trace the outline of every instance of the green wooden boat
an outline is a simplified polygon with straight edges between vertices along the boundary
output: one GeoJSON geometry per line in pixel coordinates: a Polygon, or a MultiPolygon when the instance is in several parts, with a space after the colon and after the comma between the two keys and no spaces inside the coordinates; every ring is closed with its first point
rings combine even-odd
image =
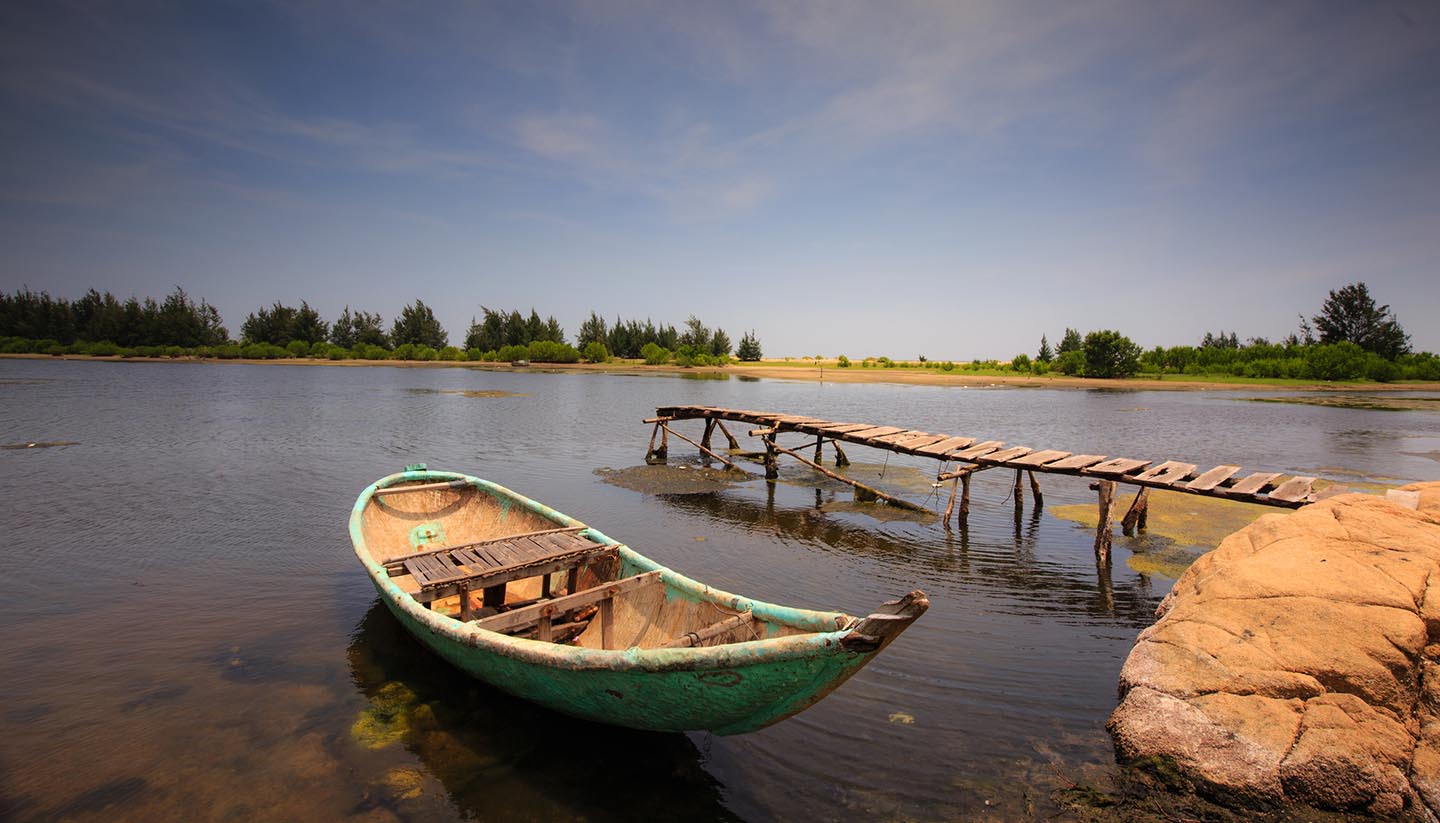
{"type": "Polygon", "coordinates": [[[494,483],[458,473],[427,470],[420,465],[379,480],[359,494],[349,522],[353,546],[385,604],[416,638],[458,668],[507,692],[564,713],[619,726],[661,731],[702,730],[731,735],[763,728],[811,706],[859,670],[929,607],[925,594],[916,590],[864,617],[779,606],[716,590],[669,570],[589,526],[494,483]]]}

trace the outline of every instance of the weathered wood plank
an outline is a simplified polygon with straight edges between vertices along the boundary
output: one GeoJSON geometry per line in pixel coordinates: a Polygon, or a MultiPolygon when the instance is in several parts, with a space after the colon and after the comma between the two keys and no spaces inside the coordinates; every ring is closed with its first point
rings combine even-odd
{"type": "Polygon", "coordinates": [[[596,546],[595,549],[578,551],[570,554],[535,560],[520,564],[487,570],[477,574],[466,575],[456,580],[422,586],[421,591],[414,595],[418,602],[427,602],[456,594],[459,590],[456,583],[463,579],[471,589],[497,587],[510,582],[563,571],[573,571],[582,566],[591,564],[603,559],[616,556],[619,552],[613,547],[596,546]]]}
{"type": "Polygon", "coordinates": [[[1070,452],[1051,450],[1042,450],[1011,460],[1010,463],[1016,466],[1037,467],[1071,456],[1070,452]]]}
{"type": "Polygon", "coordinates": [[[930,433],[916,430],[903,430],[894,434],[870,438],[877,443],[883,443],[893,445],[897,445],[902,441],[916,438],[929,436],[930,433]]]}
{"type": "Polygon", "coordinates": [[[508,541],[518,537],[577,532],[584,530],[589,526],[581,525],[566,527],[559,527],[494,538],[488,540],[454,545],[426,550],[385,560],[384,565],[393,572],[399,570],[400,566],[404,560],[414,557],[447,553],[460,549],[465,549],[508,541]]]}
{"type": "Polygon", "coordinates": [[[1215,488],[1241,470],[1241,466],[1229,465],[1220,465],[1203,473],[1183,486],[1186,490],[1195,491],[1208,491],[1215,488]]]}
{"type": "Polygon", "coordinates": [[[1082,475],[1121,476],[1149,465],[1151,461],[1125,458],[1114,458],[1083,470],[1082,475]]]}
{"type": "Polygon", "coordinates": [[[832,423],[823,425],[817,424],[812,425],[810,428],[821,429],[829,433],[841,434],[858,431],[874,427],[870,424],[842,423],[832,423]]]}
{"type": "Polygon", "coordinates": [[[903,428],[891,426],[880,426],[847,433],[844,439],[856,441],[868,440],[905,431],[903,428]]]}
{"type": "Polygon", "coordinates": [[[917,454],[940,456],[949,452],[973,446],[976,442],[974,438],[957,436],[945,439],[932,445],[916,449],[917,454]]]}
{"type": "Polygon", "coordinates": [[[1297,476],[1281,484],[1268,493],[1268,497],[1273,500],[1278,500],[1288,502],[1298,502],[1308,497],[1317,478],[1297,476]]]}
{"type": "Polygon", "coordinates": [[[1032,450],[1027,447],[1012,447],[976,457],[975,461],[982,464],[994,465],[1003,464],[1012,459],[1028,455],[1032,450]]]}
{"type": "Polygon", "coordinates": [[[947,459],[958,460],[972,460],[978,456],[999,450],[1005,444],[1001,441],[987,441],[976,444],[965,449],[953,452],[947,455],[947,459]]]}
{"type": "Polygon", "coordinates": [[[1161,485],[1169,485],[1184,479],[1194,473],[1197,465],[1173,461],[1167,461],[1135,476],[1135,481],[1146,482],[1161,485]]]}
{"type": "Polygon", "coordinates": [[[919,454],[921,448],[938,443],[944,440],[951,439],[946,435],[927,435],[923,437],[914,438],[898,442],[894,445],[896,449],[914,454],[919,454]]]}
{"type": "Polygon", "coordinates": [[[1246,496],[1255,494],[1282,475],[1279,473],[1254,473],[1226,488],[1222,487],[1227,496],[1246,496]]]}
{"type": "Polygon", "coordinates": [[[1077,454],[1048,464],[1043,468],[1047,471],[1078,473],[1091,466],[1102,463],[1108,459],[1102,455],[1095,455],[1077,454]]]}

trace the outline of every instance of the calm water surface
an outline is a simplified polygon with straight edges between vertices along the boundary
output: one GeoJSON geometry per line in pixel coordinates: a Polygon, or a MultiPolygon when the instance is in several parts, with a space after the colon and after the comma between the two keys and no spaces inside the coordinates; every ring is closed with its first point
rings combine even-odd
{"type": "MultiPolygon", "coordinates": [[[[0,361],[0,443],[75,441],[76,446],[0,451],[0,512],[8,583],[0,600],[0,663],[6,695],[0,739],[0,820],[124,820],[778,819],[1050,819],[1066,781],[1104,781],[1113,754],[1103,728],[1123,658],[1173,581],[1132,572],[1123,539],[1109,575],[1096,571],[1088,531],[1027,505],[1017,513],[1002,473],[977,476],[970,528],[949,533],[931,520],[872,516],[802,469],[702,496],[645,495],[606,483],[596,470],[640,465],[649,431],[638,422],[664,403],[704,403],[893,424],[1075,451],[1152,457],[1386,481],[1440,477],[1440,415],[1249,403],[1239,394],[971,389],[485,372],[447,369],[0,361]],[[735,738],[619,731],[545,712],[464,678],[417,646],[378,603],[345,535],[348,511],[363,486],[414,461],[491,478],[588,522],[693,578],[767,600],[858,613],[917,586],[930,594],[933,609],[878,660],[815,708],[765,731],[735,738]],[[455,390],[513,392],[517,396],[473,397],[455,390]]],[[[935,463],[851,448],[859,477],[923,500],[935,463]]],[[[1082,479],[1043,478],[1047,506],[1093,500],[1082,479]]],[[[686,445],[674,442],[672,464],[691,459],[686,445]]]]}

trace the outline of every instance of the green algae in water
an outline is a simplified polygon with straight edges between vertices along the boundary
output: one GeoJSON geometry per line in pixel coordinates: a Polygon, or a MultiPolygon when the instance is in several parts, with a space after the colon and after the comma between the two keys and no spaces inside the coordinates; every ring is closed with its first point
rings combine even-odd
{"type": "Polygon", "coordinates": [[[1245,398],[1252,402],[1292,404],[1334,408],[1385,411],[1440,411],[1440,397],[1394,397],[1379,395],[1353,394],[1335,394],[1331,395],[1308,395],[1281,397],[1263,397],[1245,398]]]}
{"type": "Polygon", "coordinates": [[[370,698],[371,706],[361,712],[351,728],[352,739],[369,749],[381,749],[403,739],[412,727],[411,711],[417,700],[416,693],[402,683],[393,681],[384,685],[370,698]]]}
{"type": "Polygon", "coordinates": [[[390,795],[398,800],[414,799],[420,797],[424,791],[424,776],[418,769],[398,767],[388,770],[383,779],[383,784],[390,795]]]}
{"type": "Polygon", "coordinates": [[[746,472],[697,466],[662,464],[654,464],[621,469],[601,468],[594,470],[606,483],[646,494],[659,495],[678,495],[714,493],[728,488],[736,483],[753,481],[757,477],[746,472]]]}

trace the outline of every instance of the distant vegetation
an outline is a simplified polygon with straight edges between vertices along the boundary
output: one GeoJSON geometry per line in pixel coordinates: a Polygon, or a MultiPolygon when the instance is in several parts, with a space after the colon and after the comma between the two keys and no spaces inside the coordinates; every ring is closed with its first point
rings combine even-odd
{"type": "MultiPolygon", "coordinates": [[[[553,315],[543,320],[532,307],[527,317],[517,310],[499,311],[482,306],[482,317],[471,322],[462,348],[449,345],[449,335],[423,300],[403,307],[387,332],[381,314],[346,307],[333,323],[327,323],[306,301],[296,308],[277,302],[247,315],[238,340],[232,340],[216,308],[203,301],[196,303],[179,287],[162,302],[132,298],[124,302],[92,289],[76,302],[26,290],[0,295],[0,353],[75,354],[128,357],[198,357],[262,359],[284,358],[510,362],[523,360],[540,363],[606,362],[613,357],[644,359],[645,363],[690,366],[722,365],[730,360],[732,344],[724,329],[712,330],[692,314],[679,332],[675,326],[617,319],[611,327],[594,311],[582,326],[578,347],[566,343],[565,332],[553,315]]],[[[758,361],[760,345],[752,331],[741,341],[758,361]]]]}

